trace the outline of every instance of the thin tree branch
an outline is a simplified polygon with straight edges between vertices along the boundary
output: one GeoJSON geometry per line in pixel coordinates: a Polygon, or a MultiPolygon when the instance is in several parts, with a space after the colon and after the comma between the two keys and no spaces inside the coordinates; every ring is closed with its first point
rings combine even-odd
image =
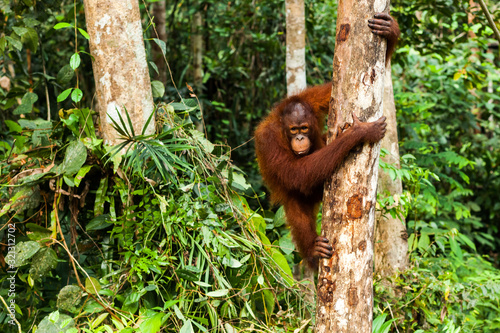
{"type": "Polygon", "coordinates": [[[11,319],[13,319],[17,325],[19,333],[21,333],[22,332],[20,323],[19,323],[15,317],[15,314],[11,312],[11,310],[2,296],[0,296],[0,299],[4,305],[6,307],[7,311],[11,317],[11,319]]]}
{"type": "Polygon", "coordinates": [[[484,1],[485,0],[478,0],[479,3],[487,19],[490,26],[494,32],[494,34],[499,43],[500,43],[500,33],[494,21],[493,22],[493,18],[490,13],[484,1]]]}

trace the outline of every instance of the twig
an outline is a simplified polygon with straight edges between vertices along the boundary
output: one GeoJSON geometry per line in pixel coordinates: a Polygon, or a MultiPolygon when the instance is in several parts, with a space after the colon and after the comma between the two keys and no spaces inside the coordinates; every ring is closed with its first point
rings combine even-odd
{"type": "MultiPolygon", "coordinates": [[[[169,63],[166,58],[166,54],[165,54],[162,49],[162,54],[165,62],[168,68],[168,69],[172,83],[181,100],[182,102],[183,100],[183,99],[175,83],[171,69],[169,63]]],[[[146,5],[146,1],[142,0],[143,4],[145,5],[145,9],[149,19],[152,23],[153,19],[149,13],[148,6],[146,5]]],[[[157,39],[159,37],[157,32],[156,29],[155,25],[152,25],[155,35],[157,39]]],[[[175,12],[175,8],[174,6],[172,14],[173,13],[175,12]]],[[[176,5],[177,3],[179,1],[176,1],[176,5]]]]}
{"type": "MultiPolygon", "coordinates": [[[[392,309],[389,302],[387,302],[389,310],[390,310],[391,315],[392,319],[395,319],[394,315],[392,311],[392,309]]],[[[398,329],[396,324],[394,324],[394,328],[395,327],[397,332],[400,333],[398,329]]]]}
{"type": "Polygon", "coordinates": [[[494,34],[499,43],[500,43],[500,33],[486,5],[484,1],[485,0],[478,0],[483,12],[485,15],[490,26],[494,32],[494,34]]]}
{"type": "Polygon", "coordinates": [[[47,121],[51,121],[51,112],[49,94],[48,87],[48,83],[46,71],[46,67],[45,62],[43,45],[40,36],[39,38],[39,42],[41,54],[42,62],[42,67],[44,76],[45,88],[45,94],[47,106],[47,121]]]}
{"type": "Polygon", "coordinates": [[[15,314],[12,313],[6,302],[2,296],[0,296],[0,299],[5,306],[10,316],[15,322],[17,324],[19,333],[22,333],[21,326],[20,324],[15,317],[15,314]]]}
{"type": "Polygon", "coordinates": [[[409,304],[413,302],[420,297],[423,292],[427,289],[427,285],[425,285],[421,290],[417,296],[411,300],[409,301],[405,304],[403,306],[399,307],[399,309],[406,308],[409,304]]]}
{"type": "Polygon", "coordinates": [[[231,149],[231,151],[233,151],[247,144],[256,138],[254,137],[251,138],[245,142],[240,145],[236,147],[231,149]]]}
{"type": "Polygon", "coordinates": [[[11,156],[14,146],[16,142],[17,138],[15,139],[14,139],[11,150],[10,151],[6,161],[7,165],[9,162],[9,160],[11,156]]]}
{"type": "MultiPolygon", "coordinates": [[[[74,271],[78,286],[104,308],[105,311],[107,312],[120,323],[125,324],[121,318],[114,314],[112,310],[115,310],[108,305],[101,297],[97,292],[97,289],[92,280],[86,271],[80,265],[75,259],[71,253],[69,248],[64,237],[57,212],[57,208],[55,210],[56,229],[59,231],[61,238],[61,242],[54,238],[53,237],[53,241],[63,247],[67,254],[69,258],[74,271]],[[96,295],[94,295],[86,289],[86,288],[82,283],[78,274],[77,266],[80,268],[96,292],[96,295]]],[[[54,197],[54,207],[57,207],[58,196],[56,194],[54,197]]]]}

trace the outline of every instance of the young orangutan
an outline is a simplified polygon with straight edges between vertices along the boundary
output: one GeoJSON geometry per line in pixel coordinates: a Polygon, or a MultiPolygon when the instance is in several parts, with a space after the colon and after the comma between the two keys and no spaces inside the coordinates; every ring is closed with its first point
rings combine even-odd
{"type": "MultiPolygon", "coordinates": [[[[329,145],[325,145],[323,130],[331,93],[331,83],[310,88],[296,95],[283,100],[275,106],[269,116],[260,123],[255,132],[257,158],[263,179],[271,192],[271,201],[276,204],[283,204],[288,224],[291,229],[293,239],[300,253],[311,268],[316,268],[319,258],[330,258],[333,251],[326,238],[318,236],[316,229],[316,218],[319,204],[322,199],[324,182],[330,177],[352,148],[361,143],[376,143],[384,137],[386,130],[385,116],[372,123],[362,123],[353,113],[353,125],[344,131],[329,145]]],[[[379,13],[368,24],[373,33],[388,38],[387,60],[392,55],[399,33],[399,26],[389,14],[379,13]]]]}

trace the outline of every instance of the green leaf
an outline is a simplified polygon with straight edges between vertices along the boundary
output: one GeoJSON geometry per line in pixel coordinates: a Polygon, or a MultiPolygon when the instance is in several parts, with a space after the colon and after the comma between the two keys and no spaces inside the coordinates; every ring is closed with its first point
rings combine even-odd
{"type": "Polygon", "coordinates": [[[408,240],[409,252],[412,252],[416,250],[418,245],[418,244],[415,240],[415,233],[413,233],[409,236],[408,240]]]}
{"type": "Polygon", "coordinates": [[[85,287],[88,292],[95,295],[98,294],[101,289],[101,286],[99,282],[96,278],[92,277],[88,277],[85,281],[85,287]]]}
{"type": "Polygon", "coordinates": [[[293,242],[292,241],[291,234],[289,231],[287,234],[279,238],[279,245],[281,249],[285,254],[289,255],[293,253],[295,249],[295,246],[293,242]]]}
{"type": "Polygon", "coordinates": [[[52,249],[48,247],[44,247],[37,252],[33,257],[30,270],[29,271],[30,276],[35,280],[41,280],[48,275],[49,272],[56,268],[58,260],[56,252],[52,249]]]}
{"type": "Polygon", "coordinates": [[[229,267],[234,268],[238,268],[242,266],[242,263],[237,260],[237,259],[230,257],[229,259],[225,257],[224,257],[222,261],[222,264],[229,267]]]}
{"type": "Polygon", "coordinates": [[[31,241],[36,241],[49,238],[51,234],[51,230],[48,229],[33,223],[26,223],[26,228],[32,232],[28,233],[28,235],[31,241]]]}
{"type": "Polygon", "coordinates": [[[85,165],[79,170],[74,179],[75,186],[78,187],[85,176],[91,169],[92,167],[92,165],[85,165]]]}
{"type": "Polygon", "coordinates": [[[26,44],[27,48],[36,53],[38,46],[38,35],[35,29],[34,29],[30,27],[13,27],[13,29],[21,38],[22,43],[26,44]]]}
{"type": "MultiPolygon", "coordinates": [[[[67,65],[63,66],[59,71],[56,79],[59,84],[64,85],[70,82],[71,80],[74,76],[74,71],[68,63],[67,65]]],[[[70,94],[68,92],[66,96],[63,100],[70,94]]],[[[70,89],[65,90],[65,92],[69,90],[71,91],[71,87],[70,89]]],[[[59,98],[58,97],[58,102],[60,102],[59,98]]]]}
{"type": "Polygon", "coordinates": [[[245,191],[252,187],[251,186],[248,182],[247,182],[245,177],[241,174],[231,170],[229,174],[229,172],[225,170],[220,173],[225,177],[229,179],[229,175],[230,173],[232,177],[231,178],[230,185],[235,189],[241,191],[245,191]]]}
{"type": "Polygon", "coordinates": [[[33,27],[37,26],[41,24],[41,22],[31,17],[24,17],[23,20],[25,26],[28,27],[35,28],[33,27]]]}
{"type": "Polygon", "coordinates": [[[186,320],[184,316],[180,310],[177,305],[174,305],[174,312],[178,319],[182,320],[184,322],[186,320]]]}
{"type": "Polygon", "coordinates": [[[211,142],[204,137],[204,134],[199,131],[193,129],[189,131],[190,133],[198,142],[208,153],[212,153],[215,147],[211,142]]]}
{"type": "Polygon", "coordinates": [[[38,98],[37,94],[30,92],[28,92],[23,96],[21,104],[13,111],[13,114],[24,114],[29,113],[32,111],[33,105],[38,99],[38,98]]]}
{"type": "Polygon", "coordinates": [[[154,315],[148,315],[147,319],[146,319],[139,325],[140,329],[140,332],[147,333],[156,333],[160,331],[165,315],[166,314],[162,313],[155,312],[154,315]]]}
{"type": "Polygon", "coordinates": [[[191,320],[187,320],[182,327],[179,332],[180,333],[194,333],[194,330],[192,324],[191,325],[191,320]]]}
{"type": "MultiPolygon", "coordinates": [[[[251,223],[250,226],[256,231],[261,232],[265,234],[266,226],[266,224],[264,218],[258,214],[254,214],[251,219],[251,223]]],[[[246,199],[244,203],[246,204],[246,199]]]]}
{"type": "Polygon", "coordinates": [[[18,124],[15,122],[11,120],[5,120],[5,124],[11,132],[21,133],[22,129],[22,127],[18,124]]]}
{"type": "Polygon", "coordinates": [[[191,271],[186,269],[178,269],[174,272],[181,278],[185,280],[192,281],[198,281],[198,275],[191,271]]]}
{"type": "Polygon", "coordinates": [[[2,36],[1,38],[0,36],[0,55],[4,56],[5,49],[7,45],[7,41],[5,37],[6,36],[2,36]]]}
{"type": "Polygon", "coordinates": [[[38,325],[36,332],[39,333],[67,333],[71,332],[75,325],[74,320],[69,316],[65,314],[61,314],[57,311],[43,318],[43,319],[38,325]],[[70,320],[69,324],[66,324],[67,320],[70,320]],[[53,315],[57,312],[57,316],[53,315]],[[62,327],[64,322],[66,325],[62,327]]]}
{"type": "Polygon", "coordinates": [[[20,51],[22,50],[22,42],[17,38],[19,37],[5,36],[6,41],[8,41],[9,45],[10,45],[20,51]]]}
{"type": "MultiPolygon", "coordinates": [[[[93,144],[97,141],[102,142],[102,140],[98,140],[95,133],[95,128],[93,122],[92,115],[93,111],[88,108],[85,108],[81,109],[76,109],[74,110],[74,114],[78,116],[80,124],[81,127],[84,128],[86,135],[90,138],[91,138],[93,144]]],[[[92,151],[94,150],[92,147],[92,151]]]]}
{"type": "Polygon", "coordinates": [[[79,121],[78,117],[75,114],[71,113],[66,119],[62,118],[60,118],[63,123],[72,131],[74,135],[78,137],[79,135],[79,129],[78,125],[79,121]]]}
{"type": "Polygon", "coordinates": [[[59,311],[56,311],[49,314],[49,320],[52,322],[57,322],[59,319],[60,315],[59,311]]]}
{"type": "Polygon", "coordinates": [[[476,247],[475,245],[466,235],[459,233],[458,236],[463,242],[475,251],[476,251],[476,247]]]}
{"type": "Polygon", "coordinates": [[[103,177],[100,181],[99,187],[96,193],[96,197],[94,207],[94,216],[98,216],[104,213],[104,205],[105,203],[108,186],[108,177],[103,177]]]}
{"type": "Polygon", "coordinates": [[[428,248],[430,244],[430,238],[428,233],[422,233],[419,239],[418,244],[418,248],[423,252],[427,251],[428,248]]]}
{"type": "Polygon", "coordinates": [[[279,269],[280,274],[286,283],[291,287],[294,283],[292,272],[288,263],[286,259],[280,251],[275,248],[270,248],[271,255],[276,264],[279,266],[280,270],[279,269]]]}
{"type": "Polygon", "coordinates": [[[61,102],[65,100],[70,94],[73,89],[74,88],[70,88],[65,90],[57,96],[57,102],[61,102]]]}
{"type": "Polygon", "coordinates": [[[450,247],[452,251],[457,257],[458,259],[462,261],[463,259],[463,254],[461,249],[458,243],[454,237],[452,236],[450,236],[450,247]]]}
{"type": "Polygon", "coordinates": [[[257,277],[257,282],[262,286],[264,286],[264,279],[263,275],[259,275],[258,279],[257,277]]]}
{"type": "Polygon", "coordinates": [[[387,314],[380,314],[373,320],[372,327],[372,331],[373,333],[377,333],[380,332],[380,329],[385,321],[385,319],[387,316],[387,314]]]}
{"type": "Polygon", "coordinates": [[[163,41],[159,39],[155,38],[153,38],[153,41],[159,46],[162,51],[163,55],[166,55],[166,43],[163,41]]]}
{"type": "Polygon", "coordinates": [[[91,328],[97,328],[109,314],[110,313],[102,313],[90,324],[91,328]]]}
{"type": "Polygon", "coordinates": [[[37,198],[39,197],[39,188],[31,187],[22,187],[10,198],[9,202],[1,207],[0,212],[0,217],[2,216],[11,210],[16,209],[18,213],[21,211],[38,206],[38,202],[37,198]]]}
{"type": "Polygon", "coordinates": [[[110,221],[110,217],[109,214],[101,214],[92,219],[91,221],[87,223],[86,228],[87,231],[96,230],[101,230],[113,225],[110,221]]]}
{"type": "Polygon", "coordinates": [[[66,311],[73,313],[78,313],[80,309],[79,310],[79,305],[81,301],[83,292],[81,288],[75,285],[65,285],[59,292],[57,299],[57,305],[58,309],[66,311]]]}
{"type": "Polygon", "coordinates": [[[222,297],[226,296],[229,292],[229,289],[222,289],[218,290],[210,292],[207,293],[206,296],[211,297],[222,297]]]}
{"type": "Polygon", "coordinates": [[[224,326],[225,332],[228,333],[237,333],[236,329],[230,324],[229,323],[225,323],[224,326]]]}
{"type": "Polygon", "coordinates": [[[71,178],[67,176],[63,176],[64,183],[70,187],[75,187],[74,180],[71,178]]]}
{"type": "Polygon", "coordinates": [[[71,56],[70,61],[70,67],[74,70],[78,68],[80,66],[81,60],[79,53],[75,53],[71,56]]]}
{"type": "Polygon", "coordinates": [[[76,88],[72,91],[71,95],[71,99],[76,103],[80,102],[83,96],[83,92],[80,89],[76,88]]]}
{"type": "Polygon", "coordinates": [[[190,111],[196,109],[192,107],[190,107],[182,103],[172,103],[168,105],[174,108],[175,111],[185,111],[189,110],[190,111]]]}
{"type": "Polygon", "coordinates": [[[273,220],[274,224],[275,227],[279,227],[283,226],[286,222],[286,217],[285,213],[284,208],[285,207],[281,206],[276,213],[273,220]]]}
{"type": "Polygon", "coordinates": [[[194,281],[195,284],[200,286],[203,287],[209,287],[213,286],[211,284],[200,281],[194,281]]]}
{"type": "Polygon", "coordinates": [[[261,291],[263,292],[258,293],[259,297],[254,300],[258,303],[262,302],[264,304],[262,304],[265,308],[267,313],[272,314],[274,311],[275,305],[275,301],[274,297],[273,292],[267,289],[265,289],[261,291]]]}
{"type": "Polygon", "coordinates": [[[28,29],[27,33],[23,36],[22,35],[21,41],[27,45],[28,49],[29,49],[34,53],[36,53],[39,44],[39,40],[38,35],[35,29],[31,28],[26,28],[28,29]]]}
{"type": "Polygon", "coordinates": [[[32,110],[32,105],[31,105],[22,104],[18,106],[13,112],[14,115],[25,114],[27,114],[31,112],[32,110]]]}
{"type": "Polygon", "coordinates": [[[39,243],[34,241],[28,241],[26,242],[22,242],[18,243],[15,247],[15,252],[9,251],[6,260],[10,266],[11,262],[9,261],[13,260],[13,267],[20,267],[28,263],[28,260],[32,257],[39,251],[41,247],[39,243]]]}
{"type": "Polygon", "coordinates": [[[80,28],[78,28],[79,31],[88,41],[90,38],[87,32],[84,30],[80,28]]]}
{"type": "Polygon", "coordinates": [[[152,90],[153,97],[156,98],[163,97],[165,90],[163,83],[160,81],[156,81],[156,80],[151,82],[152,90]]]}
{"type": "Polygon", "coordinates": [[[158,288],[158,286],[154,284],[151,284],[147,286],[144,289],[144,290],[149,291],[157,290],[158,288]]]}
{"type": "Polygon", "coordinates": [[[65,22],[62,22],[58,23],[52,28],[56,30],[64,28],[72,27],[74,26],[70,24],[65,22]]]}
{"type": "Polygon", "coordinates": [[[61,166],[60,173],[64,174],[68,176],[72,176],[78,172],[85,162],[87,158],[87,150],[84,144],[80,140],[75,140],[70,143],[66,149],[65,156],[64,160],[61,166]]]}
{"type": "Polygon", "coordinates": [[[25,27],[15,26],[11,28],[17,35],[21,37],[25,35],[28,31],[28,28],[25,27]]]}

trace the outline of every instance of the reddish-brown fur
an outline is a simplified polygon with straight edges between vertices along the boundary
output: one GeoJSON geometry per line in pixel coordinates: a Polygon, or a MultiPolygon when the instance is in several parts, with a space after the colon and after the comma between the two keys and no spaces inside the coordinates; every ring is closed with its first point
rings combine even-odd
{"type": "Polygon", "coordinates": [[[314,267],[318,255],[315,251],[315,243],[318,236],[316,230],[316,218],[318,203],[321,201],[324,181],[331,176],[339,164],[351,149],[365,138],[365,131],[355,131],[351,128],[340,134],[330,145],[324,145],[322,129],[328,106],[328,101],[331,94],[331,84],[309,88],[297,96],[303,104],[308,104],[314,113],[314,122],[310,123],[312,135],[311,140],[313,145],[308,155],[304,156],[297,156],[292,152],[286,135],[281,125],[281,117],[286,105],[297,98],[293,97],[286,99],[275,107],[271,113],[258,127],[255,132],[257,157],[263,179],[271,191],[271,199],[273,203],[284,205],[287,221],[291,228],[292,236],[301,255],[306,258],[310,266],[314,267]]]}
{"type": "MultiPolygon", "coordinates": [[[[288,224],[291,228],[292,236],[300,253],[307,261],[310,267],[315,267],[319,257],[331,257],[331,246],[327,245],[328,240],[318,237],[316,230],[316,218],[319,203],[322,199],[324,181],[333,174],[337,167],[344,159],[351,149],[362,142],[376,142],[384,136],[385,130],[385,123],[383,118],[375,123],[361,123],[355,118],[353,126],[342,132],[330,145],[325,145],[323,138],[323,131],[325,119],[328,112],[331,89],[331,83],[309,88],[294,96],[285,99],[275,106],[269,116],[260,123],[255,132],[257,158],[263,179],[271,191],[271,201],[275,204],[283,204],[288,224]],[[307,155],[298,156],[291,150],[289,138],[283,124],[283,118],[284,112],[296,103],[304,106],[308,113],[307,117],[310,129],[309,136],[312,146],[307,155]]],[[[386,14],[375,14],[376,20],[370,20],[369,26],[375,34],[388,38],[388,45],[387,56],[391,56],[399,34],[399,28],[393,19],[386,14]]]]}

